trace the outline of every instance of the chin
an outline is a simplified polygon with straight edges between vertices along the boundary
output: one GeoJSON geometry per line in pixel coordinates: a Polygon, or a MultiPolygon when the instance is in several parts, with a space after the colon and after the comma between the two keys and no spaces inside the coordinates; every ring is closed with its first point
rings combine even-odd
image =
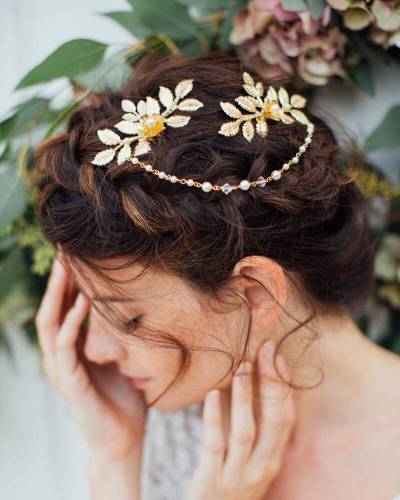
{"type": "MultiPolygon", "coordinates": [[[[163,413],[175,412],[183,409],[194,404],[198,404],[203,402],[204,397],[195,399],[195,398],[190,399],[188,398],[180,398],[175,396],[169,396],[168,392],[163,396],[150,407],[154,408],[163,413]]],[[[152,403],[150,402],[156,398],[152,396],[150,397],[145,394],[146,401],[152,403]]]]}

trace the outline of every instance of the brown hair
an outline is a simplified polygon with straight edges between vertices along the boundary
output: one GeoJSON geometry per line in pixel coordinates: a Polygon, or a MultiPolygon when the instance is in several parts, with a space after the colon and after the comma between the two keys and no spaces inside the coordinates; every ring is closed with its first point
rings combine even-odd
{"type": "MultiPolygon", "coordinates": [[[[185,280],[196,290],[207,296],[219,298],[230,282],[230,274],[237,261],[248,255],[262,255],[275,261],[289,274],[296,276],[303,297],[311,305],[313,312],[290,333],[307,324],[318,311],[334,312],[357,311],[369,296],[373,282],[374,245],[361,193],[344,167],[361,158],[354,145],[347,149],[340,148],[331,128],[320,118],[307,111],[307,115],[315,125],[313,140],[299,161],[278,181],[243,192],[239,190],[226,195],[219,191],[206,194],[199,189],[168,182],[127,163],[118,166],[115,160],[103,168],[90,164],[96,153],[106,148],[96,136],[96,129],[113,126],[121,118],[121,98],[136,101],[148,95],[157,97],[160,84],[172,88],[182,79],[194,78],[192,95],[205,105],[194,113],[188,126],[169,130],[155,139],[147,159],[155,167],[178,176],[222,184],[226,182],[236,184],[242,179],[254,180],[267,175],[294,155],[305,138],[305,127],[297,122],[289,126],[279,122],[270,123],[267,139],[256,135],[250,144],[240,135],[228,138],[217,133],[220,125],[228,119],[219,106],[219,101],[230,101],[242,93],[242,65],[236,55],[213,54],[194,58],[153,54],[140,59],[120,93],[106,92],[94,96],[96,101],[74,112],[68,122],[66,131],[42,143],[36,151],[39,197],[38,212],[45,236],[76,262],[82,261],[99,271],[99,262],[116,257],[126,257],[129,265],[136,261],[146,265],[157,266],[185,280]]],[[[168,333],[165,338],[183,351],[182,369],[186,365],[191,353],[168,333]]],[[[268,85],[284,84],[290,93],[291,82],[263,80],[268,85]]],[[[246,346],[251,326],[250,318],[246,346]]]]}

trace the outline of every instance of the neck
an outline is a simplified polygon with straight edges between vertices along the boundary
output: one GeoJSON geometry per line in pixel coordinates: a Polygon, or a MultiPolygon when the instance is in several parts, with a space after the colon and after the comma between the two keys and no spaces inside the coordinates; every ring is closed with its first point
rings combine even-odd
{"type": "MultiPolygon", "coordinates": [[[[372,422],[382,422],[387,420],[387,408],[380,408],[371,407],[371,401],[377,401],[382,391],[382,380],[377,375],[388,367],[388,357],[392,361],[395,356],[377,345],[364,335],[350,316],[317,317],[318,337],[312,340],[305,353],[296,360],[288,359],[282,343],[282,352],[292,371],[292,383],[301,387],[314,387],[309,389],[293,389],[296,412],[296,420],[292,435],[292,444],[297,446],[314,441],[326,436],[335,436],[335,431],[342,433],[347,428],[350,432],[364,423],[368,425],[372,422]]],[[[226,411],[230,405],[230,388],[223,393],[223,403],[226,411]]],[[[391,363],[392,367],[398,370],[398,363],[391,363]]]]}

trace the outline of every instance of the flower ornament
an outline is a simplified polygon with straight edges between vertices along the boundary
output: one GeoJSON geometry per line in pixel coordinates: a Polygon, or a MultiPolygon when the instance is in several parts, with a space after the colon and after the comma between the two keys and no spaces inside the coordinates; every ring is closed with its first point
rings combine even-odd
{"type": "Polygon", "coordinates": [[[98,166],[103,166],[111,162],[117,153],[117,162],[119,166],[129,159],[133,163],[139,163],[138,157],[149,152],[151,148],[150,142],[164,130],[167,126],[176,128],[186,126],[192,117],[172,113],[177,110],[182,111],[194,111],[202,107],[203,103],[193,98],[182,99],[191,92],[193,85],[193,79],[187,79],[179,82],[174,89],[175,93],[165,86],[160,86],[158,95],[159,101],[153,97],[146,96],[146,100],[142,99],[136,103],[128,99],[122,99],[121,106],[123,111],[122,120],[113,126],[120,132],[128,136],[123,138],[116,132],[108,128],[96,130],[98,137],[102,143],[110,147],[96,154],[91,163],[98,166]],[[161,111],[161,103],[165,109],[161,111]],[[133,146],[134,141],[138,142],[133,146]]]}
{"type": "Polygon", "coordinates": [[[298,94],[294,94],[289,98],[288,93],[284,87],[279,87],[278,93],[273,86],[269,86],[267,93],[264,97],[264,87],[261,81],[256,83],[248,72],[243,72],[242,76],[244,81],[243,87],[248,95],[236,97],[235,100],[240,107],[248,113],[243,114],[241,110],[233,104],[228,102],[220,102],[221,109],[229,116],[236,120],[228,122],[222,124],[218,132],[225,136],[233,136],[239,133],[240,126],[243,122],[242,132],[245,139],[251,142],[256,132],[264,139],[268,133],[268,128],[267,119],[272,119],[277,121],[281,121],[286,124],[290,124],[297,121],[304,125],[309,125],[310,123],[306,115],[300,110],[306,106],[306,99],[298,94]],[[255,119],[256,123],[255,128],[252,120],[255,119]]]}

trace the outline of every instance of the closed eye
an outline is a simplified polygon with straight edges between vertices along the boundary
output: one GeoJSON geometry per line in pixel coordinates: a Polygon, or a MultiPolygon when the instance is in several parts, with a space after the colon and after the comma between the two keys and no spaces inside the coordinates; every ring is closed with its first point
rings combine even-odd
{"type": "Polygon", "coordinates": [[[138,328],[140,320],[140,316],[133,317],[135,318],[130,319],[124,323],[124,328],[127,332],[131,332],[138,328]]]}

